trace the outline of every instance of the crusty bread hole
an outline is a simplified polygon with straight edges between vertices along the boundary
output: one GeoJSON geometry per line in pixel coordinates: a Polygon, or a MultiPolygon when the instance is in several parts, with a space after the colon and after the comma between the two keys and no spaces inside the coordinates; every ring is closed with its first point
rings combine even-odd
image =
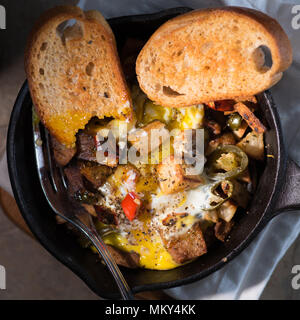
{"type": "Polygon", "coordinates": [[[236,25],[234,25],[232,29],[233,32],[237,32],[239,29],[240,28],[236,25]]]}
{"type": "Polygon", "coordinates": [[[47,42],[43,42],[40,48],[40,51],[45,51],[47,47],[47,42]]]}
{"type": "Polygon", "coordinates": [[[259,73],[264,73],[270,70],[271,69],[273,64],[271,51],[270,51],[269,47],[268,47],[264,45],[260,45],[259,47],[254,50],[252,55],[257,71],[261,72],[259,73]]]}
{"type": "Polygon", "coordinates": [[[86,73],[88,76],[92,76],[93,71],[95,66],[93,62],[89,62],[87,66],[86,67],[86,73]]]}
{"type": "Polygon", "coordinates": [[[172,89],[171,87],[167,86],[163,86],[163,94],[165,94],[165,95],[170,97],[174,97],[182,95],[185,95],[183,94],[178,92],[172,89]]]}
{"type": "Polygon", "coordinates": [[[183,52],[183,49],[182,49],[178,51],[177,54],[178,58],[183,52]]]}

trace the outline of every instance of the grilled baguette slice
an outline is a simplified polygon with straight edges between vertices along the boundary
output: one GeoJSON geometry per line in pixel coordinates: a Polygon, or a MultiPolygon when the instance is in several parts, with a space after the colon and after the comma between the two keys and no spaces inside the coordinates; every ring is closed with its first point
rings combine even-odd
{"type": "Polygon", "coordinates": [[[96,116],[100,119],[104,117],[113,117],[119,119],[131,118],[131,101],[126,83],[121,69],[114,36],[112,31],[107,22],[99,12],[95,11],[83,12],[80,8],[71,6],[61,6],[49,10],[41,17],[35,26],[29,38],[25,55],[25,67],[32,99],[39,117],[50,132],[58,141],[68,147],[74,146],[76,132],[84,127],[91,117],[96,116]],[[70,27],[70,23],[76,19],[76,23],[70,27]],[[64,27],[69,20],[69,26],[64,27]]]}
{"type": "Polygon", "coordinates": [[[242,96],[250,96],[266,90],[279,81],[282,76],[282,72],[288,68],[292,61],[292,51],[289,39],[277,21],[259,11],[238,7],[226,7],[222,8],[195,10],[171,19],[161,26],[151,37],[143,48],[138,57],[136,65],[136,70],[140,86],[150,99],[162,106],[179,107],[225,99],[232,99],[242,96]],[[265,63],[264,47],[270,48],[273,65],[269,68],[265,63]]]}

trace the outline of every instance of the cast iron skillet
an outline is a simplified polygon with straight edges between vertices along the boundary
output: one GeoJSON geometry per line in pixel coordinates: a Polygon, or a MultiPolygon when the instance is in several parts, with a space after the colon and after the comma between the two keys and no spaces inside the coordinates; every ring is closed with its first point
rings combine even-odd
{"type": "MultiPolygon", "coordinates": [[[[245,249],[264,226],[278,213],[287,210],[300,208],[300,194],[297,189],[300,184],[300,168],[287,157],[283,142],[282,133],[276,107],[268,91],[258,95],[262,115],[268,126],[268,130],[265,136],[265,141],[267,148],[266,153],[274,155],[274,158],[266,158],[266,164],[260,179],[257,191],[250,207],[249,213],[241,216],[231,234],[230,241],[221,244],[195,261],[179,268],[167,271],[157,271],[138,269],[134,271],[123,267],[122,271],[134,293],[149,290],[156,290],[179,286],[190,283],[205,277],[223,266],[245,249]]],[[[27,83],[25,82],[18,96],[11,115],[7,141],[7,152],[9,172],[14,195],[23,216],[35,236],[48,251],[76,274],[98,295],[105,298],[119,298],[118,290],[110,274],[91,251],[81,248],[72,234],[66,231],[66,227],[57,224],[53,213],[48,205],[41,188],[36,172],[32,140],[31,117],[31,110],[32,104],[27,83]]],[[[153,14],[116,18],[108,20],[116,36],[119,47],[123,44],[126,37],[130,36],[146,39],[165,21],[179,14],[191,10],[187,8],[176,8],[153,14]]]]}

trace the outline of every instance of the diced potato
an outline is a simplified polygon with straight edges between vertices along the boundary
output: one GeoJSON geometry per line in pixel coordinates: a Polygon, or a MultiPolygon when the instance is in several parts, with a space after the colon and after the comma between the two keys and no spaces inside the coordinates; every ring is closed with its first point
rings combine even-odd
{"type": "Polygon", "coordinates": [[[235,130],[232,131],[235,137],[239,139],[241,139],[244,135],[248,127],[247,121],[243,120],[239,129],[235,130]]]}
{"type": "Polygon", "coordinates": [[[188,189],[194,188],[204,182],[201,176],[185,176],[185,173],[181,165],[175,162],[173,155],[168,160],[163,163],[159,164],[157,168],[158,178],[160,187],[163,194],[169,194],[188,189]]]}
{"type": "Polygon", "coordinates": [[[211,210],[207,211],[204,212],[203,219],[206,220],[211,221],[215,223],[218,221],[219,217],[218,211],[216,208],[215,210],[211,210]]]}
{"type": "Polygon", "coordinates": [[[158,149],[152,150],[152,151],[148,156],[148,162],[151,164],[157,164],[161,163],[167,158],[174,154],[174,149],[172,144],[168,142],[170,141],[169,140],[165,140],[158,149]]]}
{"type": "Polygon", "coordinates": [[[170,239],[166,239],[162,230],[160,233],[164,245],[172,257],[175,262],[180,264],[192,259],[196,258],[206,253],[207,249],[206,242],[199,223],[195,223],[186,233],[179,235],[173,235],[170,239]]]}
{"type": "Polygon", "coordinates": [[[263,133],[257,133],[253,131],[249,133],[236,145],[240,148],[251,158],[255,159],[256,160],[263,160],[264,156],[264,148],[263,133]]]}
{"type": "Polygon", "coordinates": [[[229,200],[226,201],[219,207],[218,212],[219,217],[223,220],[227,222],[230,222],[236,212],[236,211],[238,207],[233,201],[229,199],[229,200]]]}
{"type": "Polygon", "coordinates": [[[95,135],[101,130],[105,128],[109,122],[109,120],[107,119],[99,119],[95,117],[88,122],[88,123],[85,128],[85,133],[89,134],[90,135],[95,135]]]}

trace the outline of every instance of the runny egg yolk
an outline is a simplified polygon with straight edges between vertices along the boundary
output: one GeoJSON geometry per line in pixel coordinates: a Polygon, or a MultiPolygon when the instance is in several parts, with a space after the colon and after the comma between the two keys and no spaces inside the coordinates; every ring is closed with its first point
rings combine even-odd
{"type": "Polygon", "coordinates": [[[141,213],[138,218],[141,223],[141,229],[132,229],[129,236],[133,238],[133,243],[128,239],[124,236],[119,233],[113,233],[103,237],[104,242],[126,252],[135,252],[140,255],[140,259],[139,263],[141,267],[149,269],[164,270],[172,269],[178,266],[173,260],[171,256],[168,252],[163,246],[162,241],[160,237],[155,231],[151,230],[149,226],[150,222],[150,217],[145,213],[141,213]]]}
{"type": "MultiPolygon", "coordinates": [[[[140,224],[139,224],[130,230],[130,235],[123,235],[120,233],[112,233],[103,237],[104,242],[126,252],[134,252],[140,255],[139,266],[144,268],[156,270],[167,270],[175,268],[179,266],[179,264],[175,263],[171,256],[164,246],[158,233],[150,227],[151,221],[151,215],[146,211],[139,214],[137,218],[140,224]]],[[[194,216],[189,215],[183,216],[177,214],[175,232],[180,234],[180,230],[191,227],[195,223],[196,219],[194,216]]],[[[186,200],[184,196],[178,205],[182,206],[186,200]]],[[[93,248],[94,252],[97,249],[93,248]]]]}

